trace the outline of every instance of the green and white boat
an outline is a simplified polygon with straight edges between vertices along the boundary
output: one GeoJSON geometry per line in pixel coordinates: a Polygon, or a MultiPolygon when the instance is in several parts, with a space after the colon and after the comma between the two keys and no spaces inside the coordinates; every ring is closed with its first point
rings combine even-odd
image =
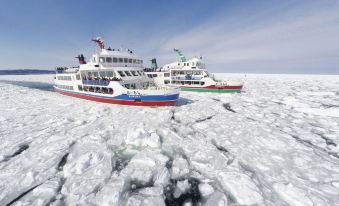
{"type": "Polygon", "coordinates": [[[194,57],[188,60],[186,58],[178,48],[173,50],[179,55],[180,61],[167,64],[160,68],[157,67],[156,59],[152,59],[152,68],[144,70],[148,77],[153,78],[155,83],[159,85],[167,85],[171,86],[180,87],[182,91],[208,92],[227,93],[238,93],[242,91],[243,85],[242,83],[235,83],[233,82],[216,80],[212,74],[211,76],[206,69],[201,57],[199,58],[194,57]]]}

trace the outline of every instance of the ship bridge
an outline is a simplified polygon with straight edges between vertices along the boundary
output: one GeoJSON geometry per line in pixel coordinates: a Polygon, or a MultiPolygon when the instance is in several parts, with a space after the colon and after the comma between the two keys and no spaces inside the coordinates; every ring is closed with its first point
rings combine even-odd
{"type": "Polygon", "coordinates": [[[99,53],[92,55],[92,56],[89,63],[91,64],[98,65],[100,64],[103,68],[116,67],[128,67],[143,68],[143,61],[136,56],[131,50],[122,51],[118,50],[114,50],[102,49],[103,50],[99,53]]]}

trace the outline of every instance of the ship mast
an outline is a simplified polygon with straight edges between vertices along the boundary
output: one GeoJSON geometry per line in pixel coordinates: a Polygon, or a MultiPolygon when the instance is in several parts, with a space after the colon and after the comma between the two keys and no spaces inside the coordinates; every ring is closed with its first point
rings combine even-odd
{"type": "Polygon", "coordinates": [[[94,41],[96,44],[97,42],[97,46],[98,45],[100,49],[105,49],[104,41],[103,41],[101,37],[97,37],[97,38],[91,40],[94,41]]]}

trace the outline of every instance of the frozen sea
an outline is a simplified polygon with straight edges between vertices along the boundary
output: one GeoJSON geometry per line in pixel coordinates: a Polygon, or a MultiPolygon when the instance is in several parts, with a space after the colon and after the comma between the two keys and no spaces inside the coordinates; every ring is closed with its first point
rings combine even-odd
{"type": "Polygon", "coordinates": [[[235,74],[229,75],[219,73],[217,77],[245,80],[244,92],[237,94],[225,94],[182,92],[176,106],[154,108],[113,105],[88,101],[60,95],[52,91],[53,75],[0,76],[0,205],[28,206],[61,205],[128,205],[132,206],[145,205],[196,205],[215,206],[230,205],[311,206],[339,205],[339,76],[293,75],[251,75],[235,74]]]}

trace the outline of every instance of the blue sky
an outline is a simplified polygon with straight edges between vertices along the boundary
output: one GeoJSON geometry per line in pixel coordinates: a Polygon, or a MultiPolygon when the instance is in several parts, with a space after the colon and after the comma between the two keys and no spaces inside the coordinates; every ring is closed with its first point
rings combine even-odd
{"type": "Polygon", "coordinates": [[[102,36],[107,44],[115,48],[125,47],[134,50],[145,62],[153,57],[157,58],[160,64],[168,63],[178,59],[172,48],[180,48],[188,58],[202,55],[209,69],[214,72],[251,73],[298,73],[339,74],[339,15],[338,0],[270,0],[265,1],[253,0],[242,0],[168,1],[162,0],[146,1],[103,1],[85,0],[81,1],[53,0],[2,0],[0,10],[0,69],[7,69],[27,68],[32,69],[52,69],[57,66],[70,66],[78,64],[74,57],[81,52],[88,57],[95,49],[94,44],[89,41],[93,36],[102,36]]]}

